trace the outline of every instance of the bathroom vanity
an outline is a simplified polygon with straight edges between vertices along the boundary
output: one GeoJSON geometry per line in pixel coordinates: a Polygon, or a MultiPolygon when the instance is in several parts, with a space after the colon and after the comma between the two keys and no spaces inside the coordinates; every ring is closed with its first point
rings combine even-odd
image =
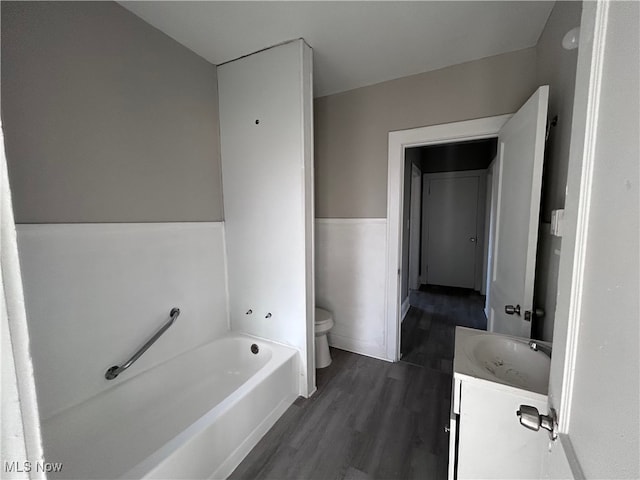
{"type": "Polygon", "coordinates": [[[455,342],[454,371],[450,420],[449,479],[492,478],[534,478],[541,465],[540,452],[544,451],[549,438],[545,433],[528,430],[522,426],[516,413],[522,405],[530,405],[542,412],[547,411],[547,393],[550,358],[544,352],[531,349],[527,340],[457,326],[455,342]]]}

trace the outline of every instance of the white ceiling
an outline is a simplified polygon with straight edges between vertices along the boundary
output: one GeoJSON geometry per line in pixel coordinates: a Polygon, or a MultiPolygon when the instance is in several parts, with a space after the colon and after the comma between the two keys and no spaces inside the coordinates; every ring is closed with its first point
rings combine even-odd
{"type": "Polygon", "coordinates": [[[219,2],[215,1],[186,2],[174,1],[122,1],[123,6],[212,63],[219,64],[285,41],[302,37],[314,49],[314,70],[315,96],[323,96],[477,59],[530,47],[536,44],[553,6],[553,2],[527,1],[470,1],[418,2],[302,1],[219,2]]]}

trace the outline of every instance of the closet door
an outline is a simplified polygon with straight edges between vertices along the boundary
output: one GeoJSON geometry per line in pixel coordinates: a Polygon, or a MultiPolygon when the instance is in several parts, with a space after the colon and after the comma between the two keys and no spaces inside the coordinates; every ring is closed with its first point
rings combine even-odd
{"type": "Polygon", "coordinates": [[[431,179],[427,193],[429,209],[428,214],[428,248],[427,284],[471,288],[475,286],[475,268],[477,241],[478,176],[470,176],[468,177],[458,177],[431,179]]]}

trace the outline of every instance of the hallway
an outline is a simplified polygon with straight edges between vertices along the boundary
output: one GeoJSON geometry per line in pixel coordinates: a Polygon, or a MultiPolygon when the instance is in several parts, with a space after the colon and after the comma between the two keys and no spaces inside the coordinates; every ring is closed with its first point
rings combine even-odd
{"type": "Polygon", "coordinates": [[[406,362],[442,371],[452,375],[455,327],[459,326],[487,330],[487,321],[483,311],[485,297],[470,289],[429,285],[422,285],[420,290],[411,290],[410,295],[410,308],[402,324],[401,333],[401,359],[406,362]]]}
{"type": "Polygon", "coordinates": [[[447,474],[448,454],[448,434],[443,431],[449,420],[454,331],[456,324],[482,328],[486,323],[482,311],[483,297],[469,292],[437,288],[428,288],[411,293],[412,306],[403,324],[403,338],[408,349],[405,361],[391,363],[332,348],[333,363],[328,367],[317,371],[317,391],[309,400],[299,397],[231,475],[230,479],[339,479],[356,480],[379,479],[445,479],[447,474]]]}

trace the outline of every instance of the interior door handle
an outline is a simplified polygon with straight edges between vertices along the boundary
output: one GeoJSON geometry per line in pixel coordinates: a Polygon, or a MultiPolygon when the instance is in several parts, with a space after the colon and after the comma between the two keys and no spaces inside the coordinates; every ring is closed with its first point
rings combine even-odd
{"type": "Polygon", "coordinates": [[[513,305],[505,305],[505,313],[509,315],[513,315],[514,313],[519,316],[521,315],[521,308],[519,304],[514,307],[513,305]]]}
{"type": "Polygon", "coordinates": [[[520,406],[516,413],[521,425],[533,431],[539,431],[540,428],[547,430],[551,440],[556,440],[558,424],[557,415],[555,409],[551,408],[548,415],[540,415],[538,409],[529,405],[520,405],[520,406]]]}

